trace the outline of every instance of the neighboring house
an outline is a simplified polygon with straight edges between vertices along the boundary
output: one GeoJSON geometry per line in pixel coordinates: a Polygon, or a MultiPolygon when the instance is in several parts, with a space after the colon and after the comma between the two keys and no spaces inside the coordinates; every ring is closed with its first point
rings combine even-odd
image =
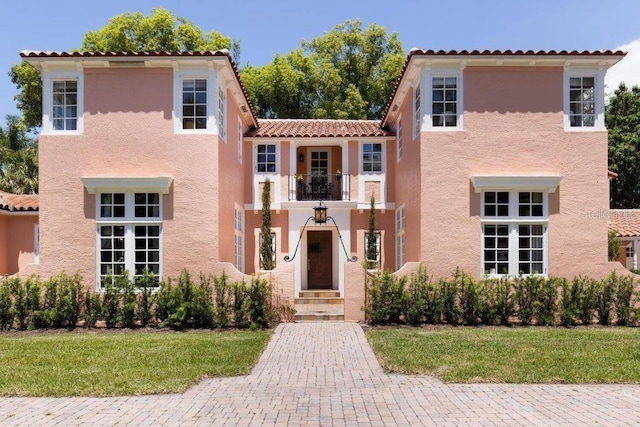
{"type": "Polygon", "coordinates": [[[614,231],[620,240],[620,252],[617,261],[630,270],[638,270],[640,265],[638,257],[638,252],[640,249],[640,209],[613,209],[608,212],[609,227],[609,231],[614,231]]]}
{"type": "Polygon", "coordinates": [[[258,272],[262,189],[267,179],[271,182],[271,202],[276,268],[270,273],[286,297],[295,298],[300,318],[363,319],[365,242],[371,196],[375,201],[379,253],[376,260],[382,268],[410,274],[421,262],[434,277],[450,275],[457,266],[474,275],[502,277],[523,274],[604,276],[620,265],[607,262],[607,219],[584,214],[608,209],[607,134],[604,125],[604,73],[624,56],[622,52],[580,52],[442,51],[415,50],[411,51],[381,121],[331,120],[262,120],[255,117],[233,62],[226,51],[194,53],[108,53],[22,52],[21,57],[43,73],[43,128],[40,138],[40,264],[19,269],[21,274],[50,275],[64,270],[78,272],[99,291],[108,272],[138,274],[146,267],[163,277],[175,276],[185,267],[193,271],[226,272],[237,279],[258,272]],[[309,220],[321,199],[334,223],[317,224],[309,220]]]}
{"type": "Polygon", "coordinates": [[[39,246],[38,237],[39,233],[38,216],[38,195],[17,195],[0,191],[0,276],[19,272],[24,270],[30,265],[39,263],[39,246]]]}

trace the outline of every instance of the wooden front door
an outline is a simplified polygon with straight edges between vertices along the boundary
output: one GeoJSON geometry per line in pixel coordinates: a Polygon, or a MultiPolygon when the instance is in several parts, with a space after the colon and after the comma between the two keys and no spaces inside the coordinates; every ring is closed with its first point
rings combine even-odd
{"type": "Polygon", "coordinates": [[[332,230],[326,231],[307,231],[307,279],[308,289],[332,289],[333,285],[332,248],[332,230]]]}

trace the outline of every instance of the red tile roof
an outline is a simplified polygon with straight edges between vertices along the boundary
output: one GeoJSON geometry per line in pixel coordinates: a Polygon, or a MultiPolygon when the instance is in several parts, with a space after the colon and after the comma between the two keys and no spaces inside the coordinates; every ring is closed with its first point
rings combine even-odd
{"type": "Polygon", "coordinates": [[[11,211],[38,211],[39,207],[39,195],[19,195],[0,191],[0,210],[11,211]]]}
{"type": "Polygon", "coordinates": [[[609,221],[608,225],[609,231],[615,231],[619,237],[635,237],[640,236],[640,209],[613,209],[609,211],[609,221]]]}
{"type": "Polygon", "coordinates": [[[393,133],[381,128],[379,120],[341,120],[319,119],[258,119],[259,128],[250,130],[245,136],[249,137],[309,138],[329,137],[382,137],[393,136],[393,133]]]}
{"type": "Polygon", "coordinates": [[[600,57],[620,57],[621,60],[627,53],[619,50],[614,51],[608,50],[591,51],[563,50],[558,51],[554,50],[544,51],[524,50],[463,50],[459,51],[453,50],[431,50],[414,48],[410,52],[406,59],[391,95],[388,100],[382,115],[382,122],[385,123],[393,101],[410,62],[414,56],[436,57],[440,58],[445,57],[507,57],[505,56],[517,57],[550,58],[563,56],[568,57],[591,57],[595,58],[600,57]]]}

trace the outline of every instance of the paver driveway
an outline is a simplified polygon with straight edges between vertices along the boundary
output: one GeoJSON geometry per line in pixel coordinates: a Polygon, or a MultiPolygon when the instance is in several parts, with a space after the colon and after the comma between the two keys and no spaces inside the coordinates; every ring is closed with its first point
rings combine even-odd
{"type": "Polygon", "coordinates": [[[280,324],[252,373],[244,377],[206,379],[183,394],[108,398],[0,398],[0,425],[308,425],[617,425],[640,425],[640,385],[507,385],[501,384],[449,385],[427,376],[388,375],[384,373],[371,350],[359,325],[347,323],[280,324]]]}

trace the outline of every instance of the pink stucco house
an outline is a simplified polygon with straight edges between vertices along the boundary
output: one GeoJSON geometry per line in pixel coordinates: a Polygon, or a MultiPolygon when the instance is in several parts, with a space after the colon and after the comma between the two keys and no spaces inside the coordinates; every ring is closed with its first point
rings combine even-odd
{"type": "MultiPolygon", "coordinates": [[[[78,272],[99,290],[107,271],[139,273],[146,266],[162,277],[175,276],[185,267],[193,271],[226,272],[235,278],[261,272],[258,255],[262,189],[267,178],[271,183],[271,204],[276,266],[270,273],[285,296],[295,300],[299,318],[363,319],[366,230],[371,196],[375,198],[379,267],[410,274],[422,262],[434,276],[448,276],[457,266],[476,276],[508,276],[520,274],[604,276],[621,265],[607,262],[607,218],[590,214],[608,209],[607,135],[604,123],[604,76],[607,69],[624,57],[624,52],[441,51],[411,50],[381,121],[256,119],[231,57],[224,51],[193,53],[111,53],[21,52],[22,59],[43,72],[43,127],[39,142],[40,170],[39,217],[30,216],[30,237],[6,239],[0,248],[0,268],[9,273],[50,275],[64,270],[78,272]],[[39,249],[23,249],[33,263],[16,262],[15,246],[35,241],[33,227],[39,235],[39,249]],[[333,220],[323,224],[308,220],[321,200],[333,220]]],[[[15,227],[3,225],[20,217],[0,214],[0,237],[15,227]]]]}

